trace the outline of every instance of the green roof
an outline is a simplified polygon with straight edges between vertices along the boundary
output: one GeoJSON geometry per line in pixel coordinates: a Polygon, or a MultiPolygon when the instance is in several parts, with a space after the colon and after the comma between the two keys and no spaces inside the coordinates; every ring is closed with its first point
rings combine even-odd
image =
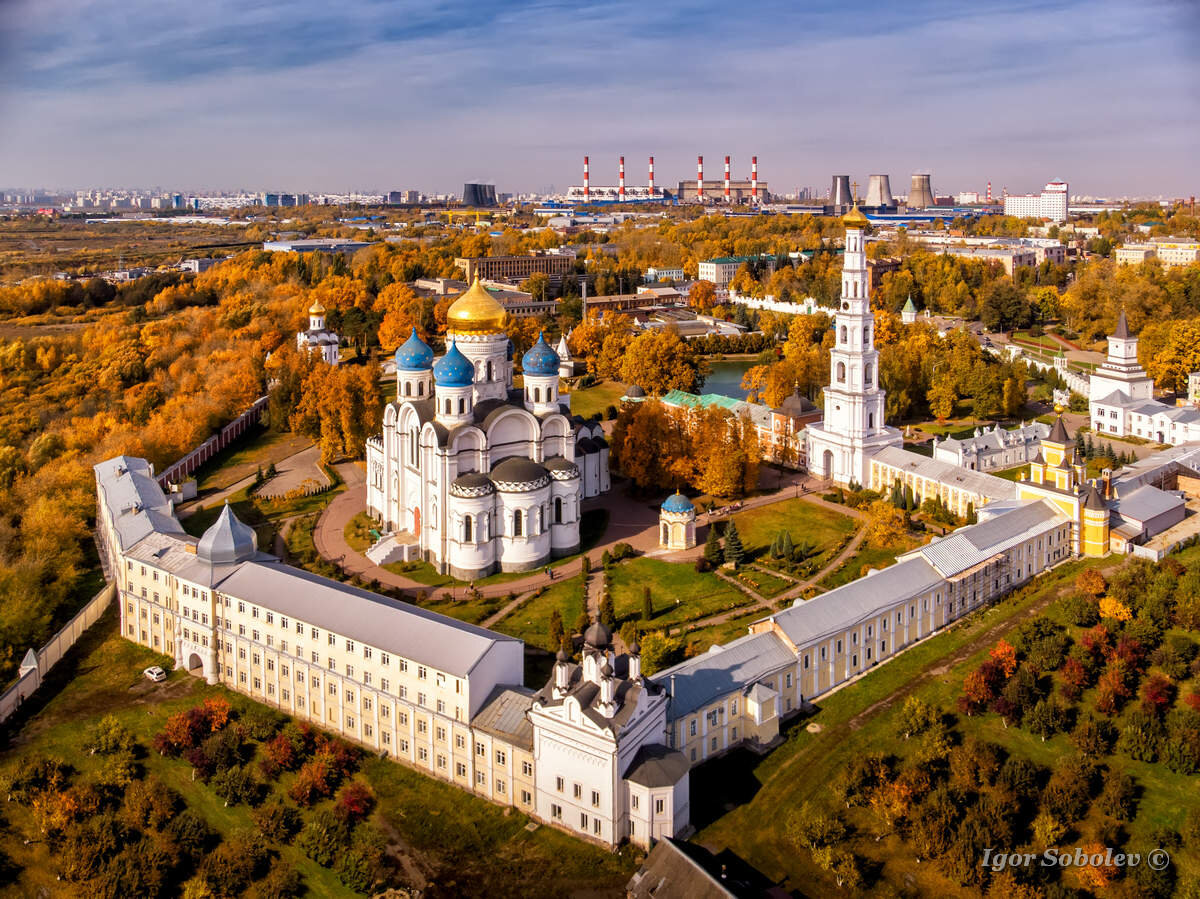
{"type": "Polygon", "coordinates": [[[916,308],[912,300],[910,295],[907,299],[902,311],[907,312],[917,312],[916,308]]]}
{"type": "Polygon", "coordinates": [[[704,260],[704,262],[718,264],[723,264],[742,263],[750,261],[761,257],[751,256],[727,256],[704,260]]]}
{"type": "Polygon", "coordinates": [[[721,394],[710,393],[699,395],[679,390],[672,390],[662,397],[663,402],[670,405],[699,407],[704,408],[715,405],[734,411],[745,405],[744,401],[735,399],[721,394]]]}

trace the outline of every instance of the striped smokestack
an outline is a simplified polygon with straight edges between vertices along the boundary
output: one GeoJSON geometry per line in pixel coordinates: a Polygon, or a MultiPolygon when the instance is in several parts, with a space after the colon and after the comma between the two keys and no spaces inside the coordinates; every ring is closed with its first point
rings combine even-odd
{"type": "Polygon", "coordinates": [[[758,196],[758,191],[757,184],[758,180],[757,167],[757,157],[752,155],[751,176],[751,194],[752,202],[757,202],[758,196]]]}
{"type": "Polygon", "coordinates": [[[650,194],[654,194],[654,156],[649,156],[648,179],[648,190],[650,194]]]}
{"type": "Polygon", "coordinates": [[[988,204],[992,203],[993,198],[992,193],[992,186],[990,180],[987,183],[986,197],[986,201],[988,204]]]}
{"type": "Polygon", "coordinates": [[[724,161],[724,202],[729,203],[731,198],[730,191],[730,156],[726,154],[724,161]]]}
{"type": "Polygon", "coordinates": [[[702,202],[704,197],[703,178],[703,158],[701,154],[698,158],[697,179],[697,200],[702,202]]]}
{"type": "Polygon", "coordinates": [[[618,196],[620,200],[625,200],[625,168],[624,157],[620,155],[619,160],[618,196]]]}
{"type": "Polygon", "coordinates": [[[590,198],[589,175],[589,158],[585,154],[583,165],[583,184],[585,201],[590,198]]]}

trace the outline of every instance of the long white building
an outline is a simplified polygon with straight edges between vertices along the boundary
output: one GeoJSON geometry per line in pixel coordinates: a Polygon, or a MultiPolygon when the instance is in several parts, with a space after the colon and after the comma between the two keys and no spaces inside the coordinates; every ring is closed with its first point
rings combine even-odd
{"type": "Polygon", "coordinates": [[[1069,210],[1068,183],[1057,179],[1048,183],[1039,194],[1021,195],[1005,195],[1004,200],[1004,214],[1021,218],[1032,218],[1047,219],[1058,224],[1067,221],[1069,210]]]}

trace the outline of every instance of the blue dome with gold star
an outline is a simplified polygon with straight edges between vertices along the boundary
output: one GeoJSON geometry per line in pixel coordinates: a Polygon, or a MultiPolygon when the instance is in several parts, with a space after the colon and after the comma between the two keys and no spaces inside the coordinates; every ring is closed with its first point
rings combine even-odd
{"type": "Polygon", "coordinates": [[[432,350],[419,336],[417,330],[414,325],[411,335],[405,343],[396,350],[395,357],[395,363],[398,370],[415,372],[428,370],[433,365],[434,355],[432,350]]]}
{"type": "Polygon", "coordinates": [[[522,356],[522,367],[526,375],[544,376],[557,375],[560,361],[558,355],[544,340],[544,334],[539,334],[538,341],[522,356]]]}
{"type": "Polygon", "coordinates": [[[456,344],[452,342],[448,352],[432,366],[436,385],[444,387],[468,387],[473,384],[474,376],[474,367],[470,360],[458,349],[456,344]]]}

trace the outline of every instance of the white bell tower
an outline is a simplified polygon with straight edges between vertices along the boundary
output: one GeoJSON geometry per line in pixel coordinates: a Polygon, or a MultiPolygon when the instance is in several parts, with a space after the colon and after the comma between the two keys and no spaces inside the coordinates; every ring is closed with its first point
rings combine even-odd
{"type": "Polygon", "coordinates": [[[831,352],[831,383],[824,391],[824,420],[806,427],[808,466],[811,473],[843,485],[854,483],[863,486],[869,484],[869,457],[886,446],[902,446],[903,438],[899,431],[884,424],[885,391],[879,387],[878,353],[874,346],[874,316],[870,309],[868,273],[866,263],[864,233],[870,223],[856,206],[843,217],[846,232],[840,307],[835,317],[836,342],[831,352]]]}

